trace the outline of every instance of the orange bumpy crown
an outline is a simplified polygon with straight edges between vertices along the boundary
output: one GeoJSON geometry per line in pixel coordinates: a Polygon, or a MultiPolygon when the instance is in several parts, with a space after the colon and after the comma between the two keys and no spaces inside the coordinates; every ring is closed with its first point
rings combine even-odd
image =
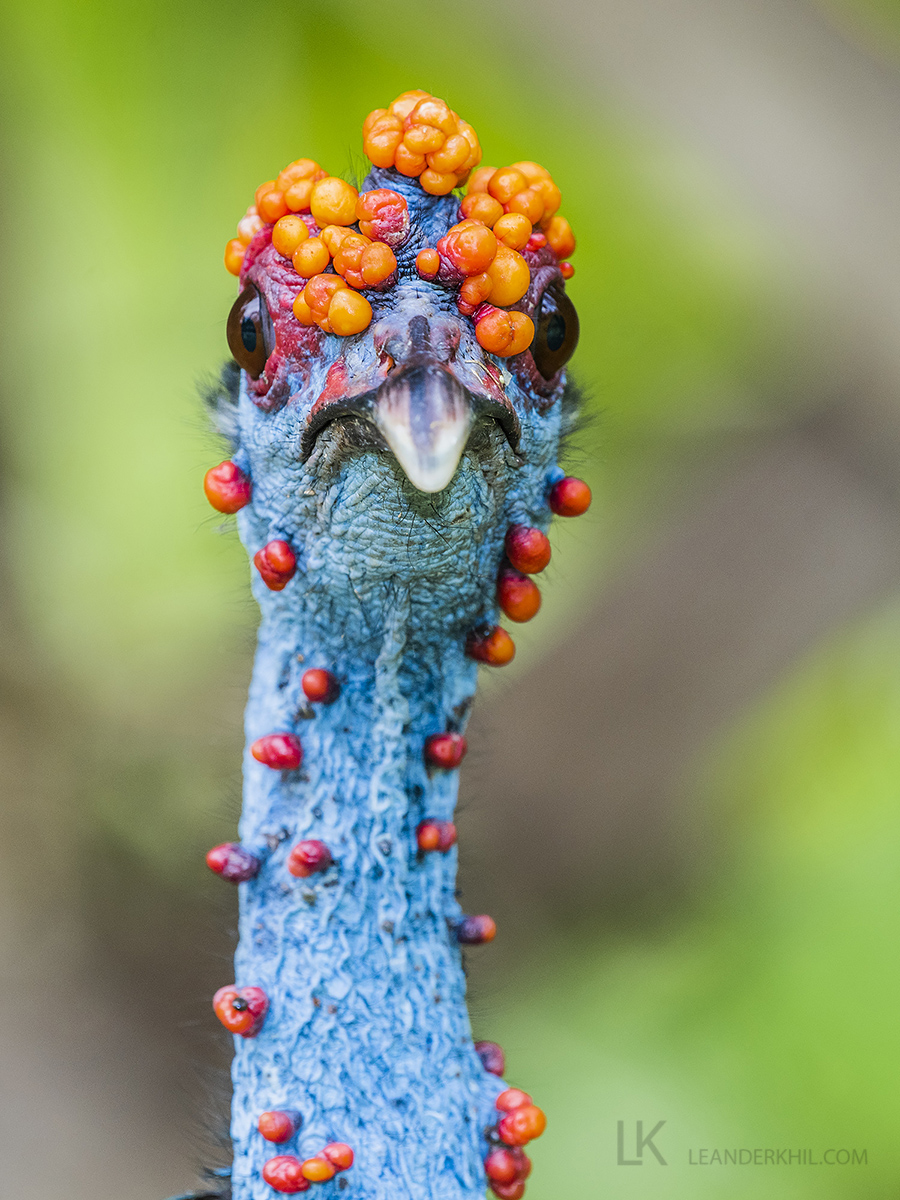
{"type": "MultiPolygon", "coordinates": [[[[490,352],[505,358],[529,348],[534,334],[532,319],[523,313],[507,311],[528,291],[532,273],[524,254],[550,247],[566,280],[574,274],[568,259],[576,247],[570,224],[557,213],[562,197],[549,172],[535,162],[522,161],[505,168],[480,167],[481,149],[475,130],[439,99],[421,90],[404,92],[387,107],[370,112],[363,125],[363,149],[374,166],[416,179],[425,192],[440,197],[469,182],[459,210],[460,220],[436,244],[419,252],[415,266],[421,278],[458,286],[457,304],[460,312],[475,319],[477,341],[490,352]]],[[[271,225],[271,243],[306,282],[292,308],[300,323],[345,336],[361,332],[372,322],[372,308],[362,291],[389,285],[398,267],[393,250],[406,238],[410,225],[407,201],[399,193],[383,187],[359,194],[355,188],[309,159],[299,159],[285,167],[276,178],[261,185],[225,252],[225,266],[239,276],[247,248],[259,230],[271,225]]]]}
{"type": "Polygon", "coordinates": [[[462,184],[481,159],[481,149],[476,132],[441,100],[421,90],[402,93],[385,109],[372,110],[363,124],[364,151],[375,167],[394,168],[404,176],[418,178],[423,190],[434,195],[445,195],[462,184]]]}

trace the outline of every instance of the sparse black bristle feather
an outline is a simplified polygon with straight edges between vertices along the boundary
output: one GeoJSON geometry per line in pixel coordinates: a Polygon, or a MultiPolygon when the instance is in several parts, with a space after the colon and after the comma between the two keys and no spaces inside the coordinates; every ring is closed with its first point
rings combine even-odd
{"type": "Polygon", "coordinates": [[[584,390],[576,380],[569,375],[561,399],[560,458],[564,457],[566,451],[570,449],[573,441],[590,425],[595,418],[586,412],[586,398],[584,390]]]}
{"type": "Polygon", "coordinates": [[[205,380],[200,385],[201,398],[216,431],[226,438],[232,449],[236,448],[238,441],[237,415],[241,370],[235,360],[231,359],[223,364],[218,378],[205,380]]]}

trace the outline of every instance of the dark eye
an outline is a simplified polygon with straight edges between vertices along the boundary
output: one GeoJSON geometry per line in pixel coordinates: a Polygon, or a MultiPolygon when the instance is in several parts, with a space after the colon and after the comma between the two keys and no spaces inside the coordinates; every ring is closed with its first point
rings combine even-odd
{"type": "Polygon", "coordinates": [[[575,308],[560,286],[552,285],[544,291],[535,314],[535,334],[531,349],[532,357],[539,372],[546,379],[551,379],[560,371],[574,352],[579,336],[579,322],[575,308]]]}
{"type": "Polygon", "coordinates": [[[231,310],[227,323],[227,339],[232,355],[241,367],[254,379],[259,378],[274,347],[274,339],[267,309],[254,285],[248,285],[241,293],[231,310]]]}

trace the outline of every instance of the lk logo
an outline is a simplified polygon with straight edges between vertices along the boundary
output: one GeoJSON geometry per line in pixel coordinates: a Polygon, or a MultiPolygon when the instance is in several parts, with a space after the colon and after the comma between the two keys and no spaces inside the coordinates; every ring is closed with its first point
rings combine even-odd
{"type": "Polygon", "coordinates": [[[635,1138],[636,1152],[636,1159],[625,1159],[625,1122],[620,1119],[617,1123],[617,1166],[643,1166],[643,1153],[645,1147],[651,1151],[660,1165],[664,1166],[668,1165],[653,1140],[667,1121],[661,1119],[645,1137],[643,1130],[643,1121],[636,1121],[636,1134],[635,1138]]]}

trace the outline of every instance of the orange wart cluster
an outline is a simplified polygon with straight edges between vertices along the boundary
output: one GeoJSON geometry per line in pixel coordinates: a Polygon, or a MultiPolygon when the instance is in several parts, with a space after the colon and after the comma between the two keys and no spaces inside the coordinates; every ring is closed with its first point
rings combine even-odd
{"type": "Polygon", "coordinates": [[[418,179],[423,190],[433,195],[445,195],[464,183],[470,172],[481,161],[481,148],[475,131],[441,100],[422,90],[413,90],[400,95],[385,109],[372,110],[363,124],[364,151],[374,166],[384,169],[394,168],[402,175],[418,179]]]}
{"type": "Polygon", "coordinates": [[[398,268],[392,247],[403,240],[409,227],[408,205],[402,195],[384,188],[361,194],[343,179],[328,175],[314,160],[301,159],[288,165],[277,178],[258,187],[254,204],[239,224],[238,237],[227,244],[225,258],[226,268],[239,275],[247,245],[261,228],[272,225],[272,247],[292,264],[300,277],[309,281],[294,302],[294,313],[303,325],[318,325],[323,331],[345,336],[361,332],[371,323],[372,309],[360,290],[382,285],[398,268]],[[358,223],[360,232],[347,228],[358,223]]]}
{"type": "Polygon", "coordinates": [[[457,304],[461,312],[475,318],[477,340],[488,351],[502,357],[520,353],[531,344],[534,334],[533,321],[523,313],[501,311],[524,297],[530,283],[530,269],[521,251],[549,247],[560,262],[563,276],[570,279],[574,271],[566,260],[575,250],[575,239],[568,221],[556,214],[562,197],[549,172],[535,162],[522,161],[505,168],[482,167],[473,173],[460,207],[461,220],[438,242],[436,250],[426,249],[417,256],[416,265],[420,275],[425,279],[461,280],[457,304]]]}
{"type": "MultiPolygon", "coordinates": [[[[532,274],[523,253],[550,247],[566,279],[574,272],[567,260],[576,246],[568,221],[556,214],[562,197],[549,172],[534,162],[522,161],[505,168],[479,167],[481,151],[476,132],[439,98],[420,90],[402,93],[385,109],[371,111],[363,125],[364,151],[375,166],[417,179],[425,192],[441,197],[469,181],[456,224],[432,247],[419,252],[415,266],[421,278],[459,286],[457,305],[461,313],[474,319],[478,343],[500,358],[518,354],[532,345],[534,324],[526,314],[508,310],[527,293],[532,274]]],[[[404,241],[411,226],[407,202],[398,192],[383,187],[362,193],[310,159],[298,159],[256,190],[255,201],[238,224],[237,235],[225,248],[225,267],[239,276],[249,243],[260,230],[270,225],[272,245],[306,282],[292,306],[299,323],[344,337],[364,331],[372,321],[372,307],[362,291],[389,285],[398,267],[394,249],[404,241]]]]}

